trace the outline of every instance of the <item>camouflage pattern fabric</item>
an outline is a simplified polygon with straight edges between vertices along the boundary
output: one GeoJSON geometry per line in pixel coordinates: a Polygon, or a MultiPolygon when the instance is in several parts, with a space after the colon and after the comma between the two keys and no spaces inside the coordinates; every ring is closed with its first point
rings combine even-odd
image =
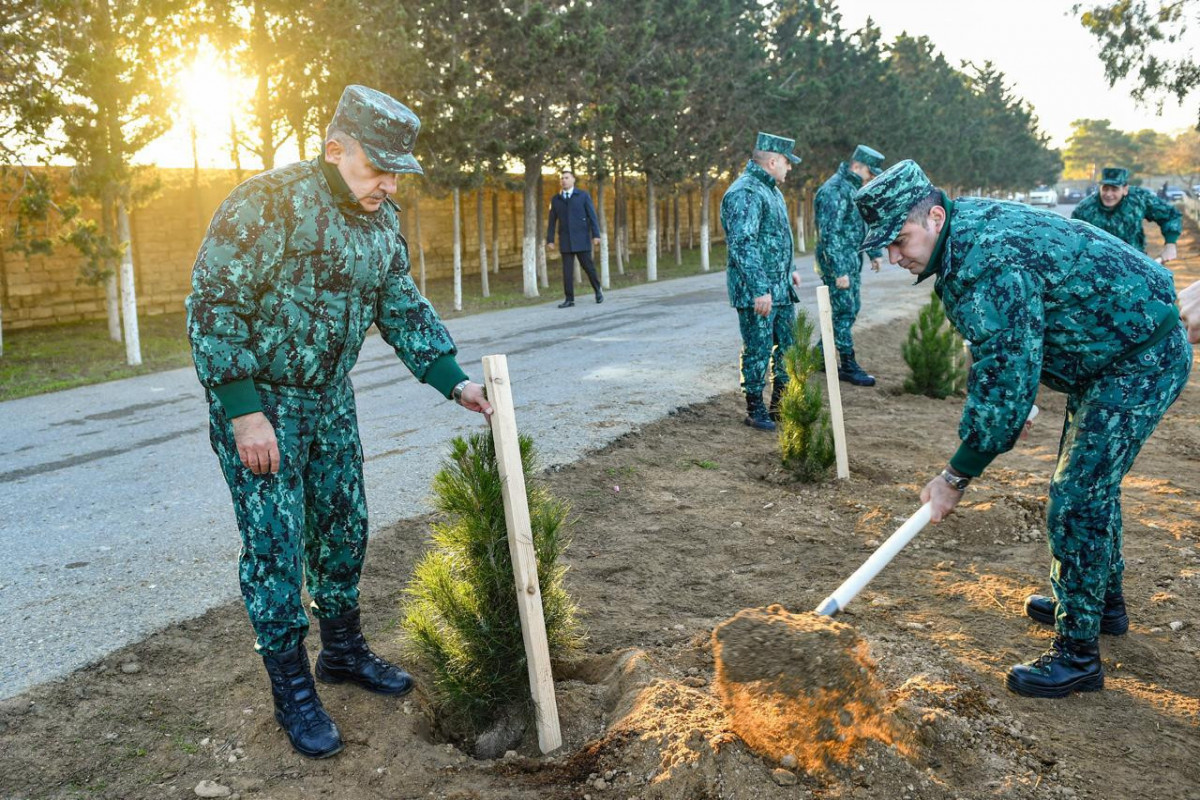
{"type": "Polygon", "coordinates": [[[1121,594],[1124,567],[1120,485],[1142,446],[1186,384],[1193,356],[1182,327],[1177,327],[1166,339],[1141,355],[1116,364],[1082,390],[1069,396],[1057,467],[1050,486],[1047,531],[1052,558],[1051,583],[1058,606],[1056,629],[1059,633],[1082,641],[1097,637],[1106,596],[1121,594]]]}
{"type": "MultiPolygon", "coordinates": [[[[839,353],[848,354],[854,350],[851,330],[861,307],[861,277],[863,256],[860,248],[868,229],[853,200],[855,194],[862,185],[862,179],[851,171],[847,162],[843,162],[838,169],[817,191],[814,200],[818,237],[815,270],[829,290],[836,346],[839,353]],[[850,282],[849,288],[841,289],[836,286],[837,278],[848,275],[850,282]]],[[[882,251],[874,249],[867,253],[869,258],[882,258],[882,251]]]]}
{"type": "Polygon", "coordinates": [[[1111,209],[1105,208],[1101,202],[1099,194],[1090,195],[1079,202],[1071,218],[1087,222],[1144,252],[1145,246],[1144,220],[1158,224],[1166,243],[1175,243],[1182,234],[1182,211],[1149,190],[1139,187],[1130,187],[1127,196],[1111,209]]]}
{"type": "Polygon", "coordinates": [[[726,234],[727,252],[726,280],[730,305],[739,309],[753,307],[755,297],[771,294],[773,303],[792,303],[789,287],[793,261],[793,240],[785,201],[773,178],[755,162],[750,161],[743,172],[728,189],[722,199],[720,217],[726,234]]]}
{"type": "Polygon", "coordinates": [[[385,93],[360,85],[349,85],[344,89],[330,125],[330,129],[340,131],[356,140],[373,166],[384,172],[423,174],[423,170],[412,154],[420,128],[419,117],[406,106],[385,93]]]}
{"type": "Polygon", "coordinates": [[[352,388],[348,377],[338,385],[317,390],[259,386],[263,410],[275,429],[281,455],[278,474],[255,475],[240,461],[229,419],[218,401],[210,404],[210,439],[231,493],[242,541],[239,562],[240,590],[256,635],[256,650],[279,654],[303,641],[309,625],[300,593],[306,583],[315,617],[326,619],[338,618],[358,607],[358,583],[367,544],[368,524],[362,468],[363,460],[352,388]]]}
{"type": "Polygon", "coordinates": [[[767,366],[772,364],[776,379],[784,386],[787,381],[781,355],[794,338],[792,328],[794,317],[790,284],[793,261],[793,242],[785,201],[773,178],[755,162],[750,161],[743,173],[726,191],[721,204],[721,222],[726,232],[727,252],[727,290],[731,305],[737,309],[743,344],[740,362],[742,391],[749,395],[764,392],[767,366]],[[772,299],[772,311],[766,318],[753,312],[754,298],[769,294],[772,299]]]}
{"type": "MultiPolygon", "coordinates": [[[[973,364],[968,379],[968,391],[959,431],[963,444],[951,465],[977,476],[991,459],[1011,448],[1019,436],[1040,382],[1069,395],[1079,394],[1110,367],[1178,326],[1173,277],[1166,268],[1092,226],[1020,204],[974,198],[942,199],[950,211],[942,237],[921,280],[937,274],[935,289],[944,303],[947,316],[971,346],[973,364]]],[[[1136,406],[1145,401],[1132,396],[1128,401],[1136,406]]]]}
{"type": "Polygon", "coordinates": [[[319,617],[335,617],[353,607],[367,530],[361,471],[362,459],[349,374],[359,354],[366,331],[373,323],[417,378],[435,384],[445,396],[464,374],[454,360],[455,346],[431,305],[419,294],[410,276],[407,246],[399,233],[396,207],[388,203],[369,213],[356,201],[334,166],[320,159],[270,171],[241,184],[217,210],[193,267],[193,293],[187,298],[188,330],[198,377],[208,391],[212,442],[230,489],[243,538],[241,573],[243,593],[262,651],[284,651],[301,639],[306,627],[299,589],[305,575],[319,617]],[[261,409],[275,427],[283,462],[277,475],[255,476],[239,463],[229,420],[261,409]]]}
{"type": "Polygon", "coordinates": [[[786,386],[788,381],[783,355],[794,343],[794,329],[795,317],[794,306],[790,303],[772,307],[769,315],[765,317],[758,315],[752,309],[737,309],[739,326],[743,342],[740,358],[740,385],[744,395],[761,396],[765,390],[768,367],[773,377],[773,385],[786,386]]]}

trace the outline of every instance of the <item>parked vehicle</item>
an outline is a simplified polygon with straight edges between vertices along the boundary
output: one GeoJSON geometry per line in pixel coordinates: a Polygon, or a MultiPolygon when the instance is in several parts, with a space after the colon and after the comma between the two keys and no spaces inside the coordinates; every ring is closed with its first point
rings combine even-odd
{"type": "Polygon", "coordinates": [[[1187,192],[1182,187],[1174,186],[1168,186],[1165,191],[1167,200],[1173,203],[1182,202],[1187,196],[1187,192]]]}
{"type": "Polygon", "coordinates": [[[1078,204],[1083,198],[1083,194],[1081,191],[1074,189],[1066,189],[1059,197],[1059,202],[1062,204],[1078,204]]]}
{"type": "Polygon", "coordinates": [[[1028,193],[1028,204],[1036,206],[1040,205],[1052,208],[1058,204],[1058,197],[1053,188],[1045,186],[1040,186],[1028,193]]]}

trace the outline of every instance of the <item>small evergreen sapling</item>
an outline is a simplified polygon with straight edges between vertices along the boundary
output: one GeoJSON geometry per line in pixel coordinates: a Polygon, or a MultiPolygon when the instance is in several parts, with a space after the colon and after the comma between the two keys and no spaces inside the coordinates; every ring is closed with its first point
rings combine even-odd
{"type": "Polygon", "coordinates": [[[817,480],[824,476],[835,461],[835,450],[829,413],[818,385],[808,379],[817,371],[822,355],[809,344],[814,328],[803,309],[798,309],[794,327],[794,345],[784,353],[785,365],[789,380],[780,400],[779,439],[783,465],[800,481],[808,482],[817,480]]]}
{"type": "Polygon", "coordinates": [[[963,362],[963,342],[946,318],[940,299],[934,293],[929,303],[919,313],[918,319],[910,328],[908,339],[902,346],[902,354],[911,371],[903,386],[906,392],[942,399],[950,395],[963,393],[967,372],[963,362]]]}
{"type": "MultiPolygon", "coordinates": [[[[454,738],[473,737],[519,707],[531,719],[533,710],[506,527],[501,484],[493,441],[489,433],[454,438],[451,455],[433,480],[434,503],[445,519],[433,525],[434,548],[421,560],[406,591],[409,603],[403,625],[415,654],[432,672],[431,694],[436,704],[441,727],[454,738]]],[[[549,494],[534,477],[534,452],[530,438],[521,436],[520,445],[550,656],[556,660],[567,658],[583,643],[575,608],[562,583],[567,568],[558,561],[568,543],[564,529],[569,508],[549,494]]]]}

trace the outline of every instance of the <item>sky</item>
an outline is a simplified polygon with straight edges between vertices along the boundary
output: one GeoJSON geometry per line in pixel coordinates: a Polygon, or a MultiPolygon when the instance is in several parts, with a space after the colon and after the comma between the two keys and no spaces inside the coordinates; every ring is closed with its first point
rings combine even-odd
{"type": "MultiPolygon", "coordinates": [[[[902,32],[928,36],[954,66],[965,60],[981,63],[989,59],[1008,79],[1016,95],[1030,102],[1053,147],[1065,147],[1074,119],[1109,119],[1115,128],[1129,132],[1150,128],[1174,135],[1194,124],[1199,97],[1193,96],[1186,106],[1167,101],[1160,117],[1153,106],[1138,106],[1129,95],[1129,85],[1108,86],[1098,54],[1099,42],[1084,29],[1070,9],[1077,0],[838,0],[844,28],[855,31],[871,17],[889,42],[902,32]]],[[[188,119],[194,120],[197,130],[197,154],[201,167],[229,167],[229,104],[249,98],[253,82],[233,80],[211,53],[209,59],[180,79],[189,100],[173,130],[141,152],[136,161],[168,167],[190,167],[192,163],[188,119]]],[[[297,159],[295,144],[288,142],[278,154],[277,165],[297,159]]],[[[259,168],[256,157],[243,153],[243,166],[252,170],[259,168]]]]}
{"type": "Polygon", "coordinates": [[[1050,136],[1052,146],[1065,147],[1074,119],[1109,119],[1118,130],[1133,131],[1149,128],[1173,135],[1195,124],[1198,98],[1193,96],[1186,107],[1172,101],[1165,103],[1160,117],[1152,105],[1139,107],[1129,95],[1128,84],[1109,88],[1099,56],[1100,41],[1084,29],[1071,9],[1076,0],[841,0],[837,0],[844,29],[856,30],[871,17],[889,42],[902,33],[927,36],[955,67],[964,59],[978,63],[989,60],[1006,75],[1016,95],[1031,102],[1043,131],[1050,136]]]}

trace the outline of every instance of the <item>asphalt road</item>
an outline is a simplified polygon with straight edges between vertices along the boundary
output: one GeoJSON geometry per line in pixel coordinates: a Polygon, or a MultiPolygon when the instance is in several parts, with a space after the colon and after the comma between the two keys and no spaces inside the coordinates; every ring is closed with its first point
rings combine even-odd
{"type": "MultiPolygon", "coordinates": [[[[181,369],[0,404],[0,585],[0,699],[66,674],[152,632],[238,597],[236,562],[239,540],[229,498],[208,441],[206,404],[192,369],[181,369]]],[[[609,292],[603,305],[594,305],[586,291],[576,308],[559,310],[557,289],[549,289],[547,304],[455,319],[448,326],[460,349],[459,360],[475,380],[482,379],[481,356],[507,354],[520,430],[534,437],[545,466],[565,464],[678,408],[736,389],[739,341],[735,315],[726,300],[723,272],[609,292]]],[[[429,510],[428,489],[451,437],[479,428],[480,420],[416,381],[378,336],[369,337],[354,372],[373,531],[429,510]]],[[[886,265],[881,273],[864,272],[863,326],[904,317],[927,300],[930,283],[916,288],[907,272],[886,265]]],[[[816,276],[806,278],[805,305],[814,313],[816,276]]],[[[800,260],[803,273],[811,276],[811,256],[800,260]]]]}

